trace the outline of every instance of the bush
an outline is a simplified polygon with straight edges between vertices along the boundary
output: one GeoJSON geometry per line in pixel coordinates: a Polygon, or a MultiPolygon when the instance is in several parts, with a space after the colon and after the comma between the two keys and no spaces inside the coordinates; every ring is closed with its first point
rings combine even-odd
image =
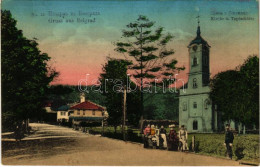
{"type": "Polygon", "coordinates": [[[257,135],[242,135],[244,136],[239,136],[238,135],[237,140],[234,141],[234,148],[233,152],[235,156],[239,159],[251,160],[252,159],[258,159],[259,157],[259,136],[257,135]]]}
{"type": "MultiPolygon", "coordinates": [[[[206,154],[215,155],[223,157],[227,156],[226,155],[226,148],[224,144],[224,139],[225,135],[223,134],[189,134],[188,142],[190,147],[191,145],[191,140],[192,136],[195,136],[196,140],[195,145],[195,152],[206,154]]],[[[235,159],[239,160],[243,159],[244,160],[254,160],[259,158],[259,136],[257,135],[243,135],[241,136],[235,135],[232,151],[233,151],[233,155],[235,159]]]]}

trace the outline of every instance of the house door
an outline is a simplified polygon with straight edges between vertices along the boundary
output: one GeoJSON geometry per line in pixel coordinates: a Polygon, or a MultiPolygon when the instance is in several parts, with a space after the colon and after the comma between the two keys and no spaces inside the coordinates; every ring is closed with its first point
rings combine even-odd
{"type": "Polygon", "coordinates": [[[193,123],[193,130],[198,130],[198,124],[197,120],[194,120],[193,123]]]}

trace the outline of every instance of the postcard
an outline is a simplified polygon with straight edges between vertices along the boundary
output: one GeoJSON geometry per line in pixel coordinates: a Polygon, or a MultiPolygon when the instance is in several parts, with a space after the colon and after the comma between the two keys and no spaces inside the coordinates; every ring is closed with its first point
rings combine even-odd
{"type": "Polygon", "coordinates": [[[1,145],[1,165],[60,166],[221,166],[259,165],[259,0],[99,0],[95,1],[87,0],[2,0],[1,5],[1,145]]]}

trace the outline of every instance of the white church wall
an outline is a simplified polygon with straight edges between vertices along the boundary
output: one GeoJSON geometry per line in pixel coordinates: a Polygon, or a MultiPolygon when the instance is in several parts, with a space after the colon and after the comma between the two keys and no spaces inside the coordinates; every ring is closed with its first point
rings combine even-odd
{"type": "Polygon", "coordinates": [[[185,126],[189,132],[212,132],[212,111],[211,104],[208,104],[207,109],[205,107],[205,101],[210,99],[208,94],[197,94],[199,95],[194,95],[184,96],[180,97],[180,110],[179,119],[180,125],[185,125],[185,126]],[[193,130],[193,121],[196,120],[198,121],[198,128],[197,130],[193,130]],[[187,105],[187,110],[183,110],[184,108],[183,104],[186,103],[187,105]],[[194,102],[196,102],[197,106],[197,108],[194,108],[194,102]]]}

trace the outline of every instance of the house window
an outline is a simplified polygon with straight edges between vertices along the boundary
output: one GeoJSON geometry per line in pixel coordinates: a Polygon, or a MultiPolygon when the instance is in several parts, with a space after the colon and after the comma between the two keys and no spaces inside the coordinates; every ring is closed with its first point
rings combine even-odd
{"type": "Polygon", "coordinates": [[[77,115],[80,115],[80,110],[77,110],[77,115]]]}
{"type": "Polygon", "coordinates": [[[193,104],[193,108],[197,108],[197,103],[195,101],[193,104]]]}
{"type": "Polygon", "coordinates": [[[193,80],[193,88],[197,88],[197,79],[195,77],[193,80]]]}
{"type": "Polygon", "coordinates": [[[95,115],[95,110],[93,110],[92,113],[92,115],[95,115]]]}
{"type": "Polygon", "coordinates": [[[83,110],[83,114],[84,116],[86,111],[84,110],[83,110]]]}
{"type": "Polygon", "coordinates": [[[198,130],[198,124],[197,120],[194,120],[193,123],[193,130],[198,130]]]}
{"type": "Polygon", "coordinates": [[[199,63],[197,63],[197,58],[195,56],[193,59],[193,66],[195,66],[199,63]]]}
{"type": "Polygon", "coordinates": [[[187,103],[185,102],[183,102],[183,111],[187,111],[187,103]]]}

